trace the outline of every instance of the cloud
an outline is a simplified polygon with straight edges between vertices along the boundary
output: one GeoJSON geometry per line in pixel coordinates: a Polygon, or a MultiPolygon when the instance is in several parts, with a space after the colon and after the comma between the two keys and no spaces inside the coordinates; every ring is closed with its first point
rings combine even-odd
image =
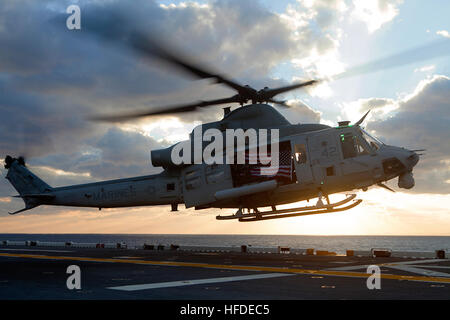
{"type": "Polygon", "coordinates": [[[340,24],[347,9],[344,1],[337,0],[335,1],[298,1],[295,5],[289,4],[285,13],[280,15],[291,31],[292,37],[297,44],[297,49],[291,60],[301,73],[310,77],[320,77],[326,75],[338,73],[343,71],[343,65],[339,62],[338,55],[338,49],[343,30],[340,24]]]}
{"type": "Polygon", "coordinates": [[[37,156],[54,152],[58,149],[62,150],[68,144],[72,144],[74,149],[84,139],[99,131],[100,127],[94,126],[83,119],[82,114],[86,107],[70,100],[66,101],[50,95],[36,93],[14,87],[6,81],[0,81],[0,110],[2,116],[0,120],[0,155],[4,156],[10,153],[14,155],[37,156]]]}
{"type": "Polygon", "coordinates": [[[360,0],[353,0],[353,4],[352,17],[365,23],[370,34],[379,29],[380,29],[382,25],[392,20],[397,16],[399,11],[398,7],[404,0],[376,0],[372,1],[360,0]]]}
{"type": "Polygon", "coordinates": [[[416,187],[410,192],[424,192],[445,194],[450,192],[450,184],[446,181],[450,180],[450,164],[449,160],[450,148],[448,141],[450,137],[450,78],[442,75],[436,75],[420,82],[415,91],[404,99],[397,101],[399,108],[391,112],[382,120],[368,122],[367,128],[384,139],[386,143],[413,149],[426,149],[418,164],[414,169],[414,174],[416,181],[416,187]]]}
{"type": "MultiPolygon", "coordinates": [[[[348,1],[344,0],[321,1],[299,0],[295,5],[289,4],[285,13],[280,15],[292,31],[292,36],[298,44],[298,49],[292,61],[304,75],[317,78],[326,77],[338,74],[344,71],[346,66],[340,61],[339,48],[342,40],[345,36],[345,26],[348,21],[355,22],[362,22],[367,26],[369,33],[373,33],[387,23],[391,21],[397,16],[399,11],[398,7],[404,1],[400,0],[375,0],[371,1],[359,0],[348,1]]],[[[329,92],[324,97],[330,96],[329,92]]]]}
{"type": "Polygon", "coordinates": [[[32,165],[40,167],[37,169],[47,169],[40,174],[43,174],[42,178],[47,177],[49,183],[53,186],[58,186],[109,179],[125,178],[126,177],[159,173],[162,169],[152,167],[150,159],[150,150],[161,148],[163,146],[152,138],[145,135],[141,132],[125,130],[115,127],[110,127],[103,135],[93,138],[88,146],[78,152],[45,156],[38,158],[32,160],[32,165]]]}
{"type": "Polygon", "coordinates": [[[450,35],[448,31],[444,30],[439,30],[441,31],[437,31],[436,34],[440,35],[446,38],[450,38],[450,35]]]}
{"type": "Polygon", "coordinates": [[[290,107],[289,109],[285,110],[280,110],[283,115],[293,124],[302,123],[320,123],[321,113],[312,109],[312,108],[302,101],[297,99],[293,100],[288,100],[287,103],[290,107]]]}
{"type": "Polygon", "coordinates": [[[435,65],[429,65],[419,68],[417,68],[413,71],[416,72],[426,72],[433,71],[435,69],[435,65]]]}
{"type": "Polygon", "coordinates": [[[162,169],[152,167],[150,157],[150,150],[161,148],[161,145],[152,138],[144,135],[138,132],[126,131],[116,128],[111,128],[106,133],[92,145],[100,152],[101,156],[99,160],[93,163],[81,164],[77,167],[81,170],[86,170],[96,177],[101,178],[109,177],[112,178],[135,176],[159,172],[162,169]]]}
{"type": "Polygon", "coordinates": [[[398,101],[388,98],[363,98],[355,101],[349,102],[345,102],[340,104],[345,119],[350,119],[356,121],[361,118],[363,114],[370,110],[370,112],[367,118],[366,122],[369,120],[375,121],[385,118],[387,114],[398,108],[398,101]]]}

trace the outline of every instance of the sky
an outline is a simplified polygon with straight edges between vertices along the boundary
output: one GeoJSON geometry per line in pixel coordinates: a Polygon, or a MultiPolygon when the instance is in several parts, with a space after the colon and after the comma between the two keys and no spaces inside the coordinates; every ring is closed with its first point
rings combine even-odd
{"type": "MultiPolygon", "coordinates": [[[[445,0],[322,0],[196,1],[104,0],[6,0],[0,2],[0,157],[24,155],[30,169],[53,187],[158,173],[162,171],[150,164],[150,150],[165,147],[186,138],[195,125],[220,119],[223,111],[220,106],[183,116],[149,118],[123,123],[94,123],[85,119],[92,114],[149,109],[153,107],[230,96],[233,92],[219,85],[192,79],[187,75],[138,55],[116,43],[102,41],[85,31],[92,25],[107,27],[106,31],[123,30],[127,25],[115,19],[117,13],[126,18],[128,25],[160,35],[180,51],[242,83],[256,88],[275,87],[308,79],[332,79],[312,88],[293,91],[282,96],[293,107],[289,110],[278,110],[292,123],[318,122],[334,126],[340,120],[357,121],[368,109],[372,110],[364,124],[366,129],[388,144],[427,151],[413,171],[417,186],[410,190],[398,189],[396,179],[387,183],[396,193],[377,188],[357,192],[362,204],[346,212],[241,224],[236,221],[216,221],[215,216],[229,211],[184,209],[172,214],[169,206],[103,209],[42,206],[12,217],[7,212],[22,209],[21,199],[11,198],[16,192],[6,179],[0,179],[0,233],[129,233],[371,235],[450,235],[450,46],[450,3],[445,0]],[[81,31],[68,31],[65,25],[66,7],[75,3],[81,8],[81,31]],[[356,73],[361,65],[367,73],[356,73]]],[[[6,170],[1,166],[1,176],[6,176],[6,170]]]]}

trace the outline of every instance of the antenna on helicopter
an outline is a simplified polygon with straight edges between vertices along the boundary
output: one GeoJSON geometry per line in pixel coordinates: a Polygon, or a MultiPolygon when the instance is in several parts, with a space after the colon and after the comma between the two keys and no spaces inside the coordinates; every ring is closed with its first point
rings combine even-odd
{"type": "Polygon", "coordinates": [[[359,126],[364,121],[366,117],[369,113],[371,110],[368,110],[361,119],[354,124],[355,126],[359,126]]]}

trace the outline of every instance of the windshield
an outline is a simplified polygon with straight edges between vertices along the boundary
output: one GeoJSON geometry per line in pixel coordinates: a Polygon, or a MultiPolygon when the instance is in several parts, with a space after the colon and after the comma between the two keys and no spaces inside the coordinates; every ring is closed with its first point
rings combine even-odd
{"type": "Polygon", "coordinates": [[[376,150],[377,150],[381,147],[380,146],[384,144],[383,142],[372,136],[364,130],[362,129],[361,128],[362,135],[369,145],[376,150]]]}

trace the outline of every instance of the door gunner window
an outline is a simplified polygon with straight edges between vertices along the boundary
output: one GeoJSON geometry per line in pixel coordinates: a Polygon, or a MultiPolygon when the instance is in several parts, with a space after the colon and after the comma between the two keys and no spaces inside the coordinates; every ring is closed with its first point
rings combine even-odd
{"type": "Polygon", "coordinates": [[[355,136],[351,133],[345,133],[340,135],[341,145],[344,158],[344,159],[356,157],[362,155],[370,154],[369,153],[369,152],[364,144],[355,136]]]}

